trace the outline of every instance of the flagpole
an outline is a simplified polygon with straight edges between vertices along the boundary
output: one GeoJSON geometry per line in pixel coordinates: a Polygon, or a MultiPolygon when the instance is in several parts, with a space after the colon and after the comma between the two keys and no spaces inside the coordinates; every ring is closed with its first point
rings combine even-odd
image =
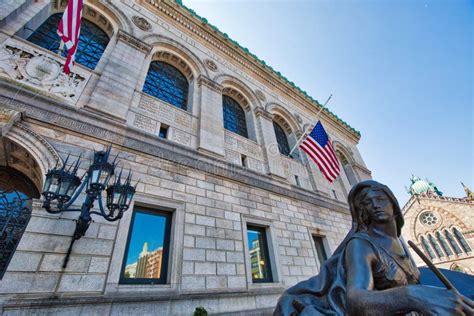
{"type": "MultiPolygon", "coordinates": [[[[291,155],[294,151],[300,144],[305,137],[308,132],[309,131],[313,128],[315,127],[313,126],[309,126],[308,128],[301,136],[291,150],[289,154],[290,157],[291,155]]],[[[333,95],[331,94],[328,98],[324,104],[319,110],[316,116],[316,122],[323,108],[325,108],[327,104],[332,97],[333,95]]]]}

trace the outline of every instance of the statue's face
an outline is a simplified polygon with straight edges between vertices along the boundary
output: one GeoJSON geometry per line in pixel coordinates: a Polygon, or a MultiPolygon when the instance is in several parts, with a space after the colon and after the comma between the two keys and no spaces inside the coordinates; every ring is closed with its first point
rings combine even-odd
{"type": "Polygon", "coordinates": [[[383,191],[379,190],[369,190],[365,196],[361,201],[361,204],[364,209],[364,211],[368,213],[370,218],[372,222],[385,222],[393,220],[394,212],[393,206],[388,196],[383,191]]]}

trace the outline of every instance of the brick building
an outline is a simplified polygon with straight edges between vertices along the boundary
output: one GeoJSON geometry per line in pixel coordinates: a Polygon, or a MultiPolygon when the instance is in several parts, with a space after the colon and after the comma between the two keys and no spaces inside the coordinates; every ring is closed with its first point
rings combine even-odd
{"type": "MultiPolygon", "coordinates": [[[[178,2],[147,0],[107,0],[85,1],[79,48],[73,73],[68,77],[61,72],[65,59],[55,32],[66,1],[7,1],[3,4],[0,19],[0,190],[5,201],[13,202],[11,192],[34,199],[31,208],[25,208],[16,227],[18,231],[7,246],[2,240],[0,295],[4,314],[39,313],[58,314],[190,314],[199,305],[214,313],[255,310],[264,312],[272,309],[284,288],[318,273],[322,257],[331,253],[350,228],[350,216],[346,200],[347,192],[355,182],[371,178],[357,147],[360,134],[330,111],[322,111],[320,117],[332,139],[344,168],[341,176],[331,185],[327,182],[314,164],[298,151],[289,156],[290,149],[315,120],[321,105],[254,55],[178,2]],[[110,145],[122,168],[133,171],[133,183],[139,181],[132,204],[119,221],[110,222],[95,214],[86,235],[75,242],[68,265],[64,270],[62,264],[73,234],[78,213],[49,214],[43,209],[40,195],[48,169],[63,165],[67,156],[80,160],[79,175],[86,173],[94,153],[110,145]],[[138,274],[140,253],[146,241],[149,253],[161,248],[159,273],[138,274]],[[252,260],[260,267],[252,269],[252,260]]],[[[0,224],[9,229],[14,218],[4,202],[5,215],[0,224]]],[[[85,197],[82,193],[74,204],[80,206],[85,197]]]]}

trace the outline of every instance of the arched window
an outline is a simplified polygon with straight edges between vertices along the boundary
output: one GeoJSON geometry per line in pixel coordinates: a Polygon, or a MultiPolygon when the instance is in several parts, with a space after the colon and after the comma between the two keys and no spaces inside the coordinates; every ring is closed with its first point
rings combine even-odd
{"type": "Polygon", "coordinates": [[[185,76],[175,67],[167,63],[160,61],[153,61],[150,65],[144,84],[143,91],[144,92],[184,110],[187,110],[187,105],[189,85],[185,76]]]}
{"type": "Polygon", "coordinates": [[[223,108],[224,124],[224,128],[240,135],[244,137],[248,138],[248,134],[247,129],[245,113],[240,104],[229,96],[223,95],[223,108]]]}
{"type": "Polygon", "coordinates": [[[444,251],[448,256],[452,256],[453,254],[453,253],[448,244],[446,240],[442,234],[438,231],[436,233],[436,237],[444,251]]]}
{"type": "Polygon", "coordinates": [[[274,129],[278,146],[280,153],[288,157],[290,153],[290,149],[288,141],[287,136],[284,130],[279,124],[274,121],[273,124],[274,129]]]}
{"type": "MultiPolygon", "coordinates": [[[[95,69],[110,39],[108,35],[101,29],[93,23],[83,18],[81,24],[80,36],[75,57],[75,62],[91,69],[95,69]]],[[[55,53],[58,53],[61,40],[57,33],[58,25],[63,13],[58,13],[50,16],[36,31],[35,30],[27,40],[31,42],[55,53]]],[[[67,56],[67,50],[65,46],[61,56],[67,56]]]]}
{"type": "Polygon", "coordinates": [[[337,151],[339,158],[344,170],[350,185],[352,186],[356,184],[357,182],[354,172],[346,156],[339,151],[337,151]]]}
{"type": "Polygon", "coordinates": [[[15,251],[17,246],[30,219],[31,215],[31,198],[39,198],[39,193],[31,180],[21,173],[10,167],[0,167],[0,279],[2,278],[15,251]]]}
{"type": "Polygon", "coordinates": [[[425,236],[421,236],[420,238],[422,245],[425,250],[425,251],[429,256],[432,259],[436,258],[435,257],[435,255],[427,241],[424,237],[425,236]]]}
{"type": "Polygon", "coordinates": [[[459,242],[461,246],[466,253],[471,251],[472,250],[471,248],[465,239],[463,235],[457,228],[453,228],[453,232],[456,238],[459,242]]]}
{"type": "Polygon", "coordinates": [[[428,236],[429,241],[431,245],[435,251],[437,256],[440,258],[444,256],[441,249],[439,245],[432,235],[430,233],[428,236]]]}
{"type": "Polygon", "coordinates": [[[444,233],[448,241],[452,248],[455,252],[458,255],[462,253],[462,251],[461,249],[455,240],[452,234],[447,230],[445,230],[444,233]]]}

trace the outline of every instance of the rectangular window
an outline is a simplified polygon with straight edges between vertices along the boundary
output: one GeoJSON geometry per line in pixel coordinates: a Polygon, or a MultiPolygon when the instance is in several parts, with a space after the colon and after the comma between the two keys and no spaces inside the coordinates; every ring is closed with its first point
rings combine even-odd
{"type": "Polygon", "coordinates": [[[317,254],[319,260],[321,265],[327,260],[327,256],[326,251],[324,246],[324,242],[323,238],[324,237],[312,235],[315,246],[317,254]]]}
{"type": "Polygon", "coordinates": [[[297,186],[300,187],[301,187],[300,181],[298,175],[295,175],[295,181],[297,186]]]}
{"type": "Polygon", "coordinates": [[[159,133],[159,137],[162,138],[166,139],[167,138],[168,130],[169,127],[167,125],[161,124],[159,133]]]}
{"type": "Polygon", "coordinates": [[[265,227],[259,227],[253,226],[247,225],[247,238],[251,269],[252,279],[253,283],[260,283],[273,282],[271,267],[271,264],[269,260],[269,254],[265,227]]]}
{"type": "Polygon", "coordinates": [[[243,167],[247,167],[247,156],[243,155],[241,155],[241,162],[243,167]]]}
{"type": "Polygon", "coordinates": [[[167,276],[170,234],[172,213],[141,208],[134,210],[132,217],[120,280],[120,284],[165,284],[167,281],[167,276]]]}
{"type": "Polygon", "coordinates": [[[338,199],[337,195],[336,190],[332,190],[334,197],[336,200],[338,199]]]}

